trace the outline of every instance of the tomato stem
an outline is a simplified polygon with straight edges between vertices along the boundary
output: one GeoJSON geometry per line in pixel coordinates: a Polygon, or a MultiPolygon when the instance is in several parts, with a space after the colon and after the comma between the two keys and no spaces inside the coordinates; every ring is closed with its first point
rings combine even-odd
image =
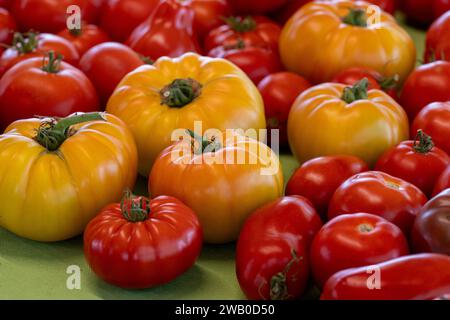
{"type": "Polygon", "coordinates": [[[73,36],[78,37],[82,35],[82,29],[81,27],[79,28],[74,28],[68,29],[70,34],[73,36]]]}
{"type": "Polygon", "coordinates": [[[303,257],[298,257],[296,252],[293,248],[291,251],[292,258],[287,264],[283,271],[276,273],[270,280],[270,300],[285,300],[290,298],[288,291],[287,280],[287,274],[293,265],[295,263],[299,264],[303,257]]]}
{"type": "Polygon", "coordinates": [[[396,75],[395,76],[378,79],[377,78],[378,83],[383,90],[397,89],[398,87],[399,77],[400,76],[396,75]]]}
{"type": "Polygon", "coordinates": [[[428,135],[423,132],[423,130],[419,129],[415,137],[413,145],[413,150],[417,153],[426,154],[430,152],[433,149],[434,145],[432,138],[428,135]]]}
{"type": "Polygon", "coordinates": [[[29,32],[25,34],[20,33],[16,32],[13,37],[12,47],[20,54],[24,54],[32,52],[37,48],[38,44],[37,33],[33,32],[29,32]],[[26,37],[23,36],[26,35],[26,37]]]}
{"type": "Polygon", "coordinates": [[[155,64],[154,63],[154,62],[150,57],[142,55],[139,55],[140,58],[143,63],[144,61],[144,64],[151,65],[155,64]]]}
{"type": "Polygon", "coordinates": [[[350,8],[350,10],[349,14],[342,19],[343,22],[350,25],[354,26],[363,27],[367,27],[367,16],[365,11],[361,9],[350,8]]]}
{"type": "Polygon", "coordinates": [[[161,99],[161,103],[169,106],[175,108],[180,108],[190,103],[200,96],[202,87],[200,83],[195,80],[191,78],[185,79],[176,79],[170,84],[164,87],[160,92],[161,99]]]}
{"type": "Polygon", "coordinates": [[[190,136],[192,139],[191,145],[192,151],[195,154],[201,154],[209,152],[216,152],[221,148],[221,144],[215,140],[215,137],[210,138],[212,139],[208,139],[205,137],[196,135],[193,131],[188,129],[187,131],[190,136]]]}
{"type": "Polygon", "coordinates": [[[360,226],[359,224],[359,228],[358,226],[360,232],[365,233],[371,232],[373,230],[373,226],[368,224],[361,224],[360,226]]]}
{"type": "Polygon", "coordinates": [[[58,73],[60,70],[60,65],[63,58],[64,57],[60,54],[55,55],[55,51],[49,51],[48,54],[48,63],[45,62],[45,56],[44,59],[42,70],[47,72],[50,73],[58,73]]]}
{"type": "Polygon", "coordinates": [[[231,29],[237,32],[242,33],[251,31],[255,29],[256,27],[256,21],[250,16],[244,17],[246,18],[232,16],[230,17],[222,19],[228,24],[228,25],[231,29]]]}
{"type": "Polygon", "coordinates": [[[356,85],[350,86],[345,88],[341,99],[347,103],[349,104],[354,102],[358,100],[363,100],[368,98],[368,88],[369,82],[367,78],[365,78],[360,81],[355,84],[356,85]]]}
{"type": "Polygon", "coordinates": [[[135,196],[130,190],[126,190],[120,204],[122,214],[127,221],[134,222],[141,222],[147,220],[150,213],[150,208],[149,201],[147,198],[135,196]]]}

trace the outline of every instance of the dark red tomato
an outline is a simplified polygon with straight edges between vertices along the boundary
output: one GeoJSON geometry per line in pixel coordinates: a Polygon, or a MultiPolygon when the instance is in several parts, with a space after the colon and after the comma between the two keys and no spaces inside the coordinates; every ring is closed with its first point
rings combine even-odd
{"type": "Polygon", "coordinates": [[[194,17],[194,10],[188,6],[188,3],[180,2],[176,0],[161,1],[148,19],[137,27],[132,33],[127,41],[127,45],[137,52],[154,60],[163,56],[176,57],[188,52],[201,52],[197,39],[193,31],[194,17]]]}
{"type": "Polygon", "coordinates": [[[126,41],[135,28],[147,19],[159,3],[159,0],[105,0],[105,3],[103,7],[103,12],[100,19],[100,27],[107,32],[112,39],[116,41],[122,42],[126,41]]]}
{"type": "Polygon", "coordinates": [[[438,180],[434,189],[433,196],[435,196],[447,189],[450,188],[450,165],[441,175],[438,180]]]}
{"type": "Polygon", "coordinates": [[[312,244],[310,257],[312,273],[316,284],[322,287],[328,279],[336,272],[350,268],[376,264],[403,256],[409,254],[408,243],[402,231],[397,226],[378,216],[372,214],[360,213],[356,214],[348,214],[339,216],[324,225],[315,237],[312,244]]]}
{"type": "Polygon", "coordinates": [[[2,74],[19,62],[34,57],[45,57],[49,51],[54,51],[58,54],[62,55],[64,60],[70,64],[77,65],[79,59],[79,55],[74,45],[64,38],[52,34],[42,33],[43,34],[28,33],[26,38],[25,36],[19,33],[15,33],[13,41],[13,45],[11,47],[4,51],[0,58],[0,74],[2,74]]]}
{"type": "Polygon", "coordinates": [[[445,60],[450,61],[450,11],[449,11],[434,22],[431,26],[427,33],[426,42],[426,48],[425,55],[424,59],[426,63],[431,62],[435,60],[445,60]]]}
{"type": "Polygon", "coordinates": [[[79,70],[66,63],[59,60],[51,53],[50,58],[43,61],[42,57],[28,59],[17,64],[4,74],[0,81],[0,130],[4,128],[15,120],[31,118],[37,115],[42,116],[48,116],[65,117],[75,112],[88,112],[99,111],[99,102],[94,87],[87,77],[79,70]]]}
{"type": "Polygon", "coordinates": [[[341,214],[364,212],[378,215],[395,224],[406,234],[409,234],[415,218],[427,200],[426,196],[416,187],[412,184],[403,180],[382,172],[372,171],[354,175],[343,183],[335,192],[330,202],[328,213],[328,217],[330,220],[341,214]]]}
{"type": "Polygon", "coordinates": [[[291,17],[294,13],[304,5],[312,1],[313,0],[290,0],[283,6],[274,14],[275,19],[281,24],[284,25],[291,17]]]}
{"type": "Polygon", "coordinates": [[[200,39],[204,39],[211,30],[223,24],[223,18],[230,16],[231,10],[228,4],[227,0],[184,0],[191,3],[188,5],[193,9],[195,13],[194,20],[194,30],[197,35],[200,39]]]}
{"type": "Polygon", "coordinates": [[[295,196],[293,197],[283,197],[268,204],[255,211],[246,221],[242,229],[237,243],[236,256],[236,273],[241,288],[248,299],[257,300],[282,300],[298,298],[304,291],[307,284],[309,272],[309,247],[314,236],[321,227],[320,219],[309,201],[303,197],[295,196]]]}
{"type": "Polygon", "coordinates": [[[286,188],[286,195],[298,195],[303,196],[311,201],[322,218],[326,221],[326,215],[330,201],[335,191],[342,183],[355,174],[370,170],[364,161],[356,157],[347,155],[338,155],[336,156],[328,156],[316,158],[305,162],[301,167],[296,170],[288,182],[286,188]]]}
{"type": "Polygon", "coordinates": [[[278,41],[280,36],[281,30],[279,25],[265,17],[261,16],[247,17],[230,17],[226,19],[226,24],[214,29],[209,33],[204,42],[204,48],[206,53],[216,48],[222,46],[232,46],[239,41],[243,41],[246,47],[261,47],[270,49],[277,53],[278,51],[278,41]]]}
{"type": "Polygon", "coordinates": [[[8,9],[9,7],[10,9],[11,4],[11,0],[0,0],[0,7],[8,9]]]}
{"type": "Polygon", "coordinates": [[[450,11],[450,0],[434,0],[433,3],[433,9],[434,17],[437,18],[449,11],[450,11]]]}
{"type": "Polygon", "coordinates": [[[429,197],[431,196],[437,180],[450,163],[450,157],[442,150],[435,146],[430,136],[419,130],[416,135],[414,141],[405,141],[385,152],[376,163],[375,170],[382,171],[411,183],[423,191],[423,193],[429,197]]]}
{"type": "MultiPolygon", "coordinates": [[[[0,44],[5,45],[9,45],[12,43],[14,32],[16,31],[17,27],[15,21],[12,16],[6,9],[0,8],[0,44]]],[[[4,47],[0,47],[0,52],[4,51],[4,47]]]]}
{"type": "Polygon", "coordinates": [[[433,0],[402,0],[402,10],[405,14],[407,18],[408,22],[421,27],[425,27],[434,21],[433,0]]]}
{"type": "Polygon", "coordinates": [[[327,282],[322,293],[321,300],[429,300],[446,293],[450,292],[450,257],[445,255],[437,254],[418,254],[399,258],[374,265],[344,270],[333,275],[327,282]]]}
{"type": "Polygon", "coordinates": [[[144,64],[139,55],[130,48],[122,44],[113,42],[107,42],[95,46],[87,51],[80,60],[80,68],[88,77],[94,85],[101,100],[102,105],[104,106],[115,89],[124,76],[138,67],[144,64]]]}
{"type": "Polygon", "coordinates": [[[389,13],[393,15],[396,12],[397,8],[397,0],[368,0],[367,2],[373,3],[374,4],[378,6],[384,11],[389,13]]]}
{"type": "Polygon", "coordinates": [[[421,110],[413,122],[411,130],[411,137],[414,137],[419,129],[421,129],[431,136],[436,146],[443,150],[450,156],[450,102],[446,102],[444,103],[434,103],[430,104],[421,110]]]}
{"type": "Polygon", "coordinates": [[[202,233],[199,221],[194,212],[180,201],[172,197],[163,196],[150,200],[143,197],[132,197],[129,204],[123,200],[121,204],[112,204],[104,208],[88,225],[84,233],[84,251],[86,260],[93,271],[106,282],[125,288],[149,288],[169,282],[182,274],[193,266],[200,253],[202,245],[202,233]]]}
{"type": "MultiPolygon", "coordinates": [[[[279,146],[287,146],[288,142],[287,133],[287,121],[290,109],[295,100],[300,94],[312,85],[304,78],[294,73],[285,71],[268,75],[259,82],[258,88],[264,100],[265,112],[268,130],[279,129],[279,146]]],[[[269,139],[269,143],[276,142],[269,139]]],[[[270,138],[270,130],[267,137],[270,138]]]]}
{"type": "Polygon", "coordinates": [[[256,14],[268,13],[272,12],[280,8],[291,0],[228,0],[232,8],[234,13],[239,14],[253,14],[258,13],[256,14]]]}
{"type": "Polygon", "coordinates": [[[409,75],[405,83],[401,94],[400,101],[402,106],[406,111],[411,122],[413,121],[416,116],[424,107],[433,102],[441,102],[450,101],[450,62],[444,61],[436,61],[436,62],[425,64],[419,67],[409,75]]]}
{"type": "Polygon", "coordinates": [[[83,25],[81,29],[76,29],[68,30],[70,29],[65,29],[58,33],[58,35],[66,39],[72,43],[77,50],[80,56],[81,56],[89,49],[98,44],[103,43],[109,41],[109,37],[105,32],[95,25],[83,25]]]}

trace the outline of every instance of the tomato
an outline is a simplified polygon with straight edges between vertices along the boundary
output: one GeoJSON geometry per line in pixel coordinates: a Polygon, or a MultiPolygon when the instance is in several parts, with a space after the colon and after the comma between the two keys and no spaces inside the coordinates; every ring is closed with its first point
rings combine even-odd
{"type": "Polygon", "coordinates": [[[200,121],[203,131],[212,128],[221,130],[232,129],[265,129],[265,122],[263,101],[256,87],[240,69],[226,60],[203,57],[192,53],[188,53],[178,58],[173,59],[166,57],[158,59],[153,66],[143,66],[126,76],[118,86],[109,101],[107,107],[107,111],[120,117],[130,128],[133,133],[137,143],[139,152],[139,171],[142,175],[147,176],[158,154],[172,143],[171,138],[173,131],[180,128],[194,130],[195,121],[200,121]],[[179,100],[179,90],[183,90],[184,94],[179,100]]]}
{"type": "Polygon", "coordinates": [[[436,146],[443,150],[450,156],[450,139],[447,138],[450,137],[450,102],[446,102],[444,103],[433,103],[428,105],[420,111],[414,120],[411,130],[411,136],[415,135],[419,129],[421,129],[431,136],[436,146]]]}
{"type": "Polygon", "coordinates": [[[75,112],[79,112],[99,111],[99,105],[98,98],[92,84],[86,76],[79,70],[66,63],[55,58],[52,52],[44,63],[42,58],[33,58],[22,61],[6,72],[0,80],[0,129],[2,130],[15,120],[28,118],[36,115],[43,116],[54,116],[63,117],[75,112]]]}
{"type": "Polygon", "coordinates": [[[202,246],[202,233],[198,219],[192,210],[175,198],[163,196],[150,200],[144,197],[138,197],[126,194],[122,202],[108,205],[89,223],[84,234],[84,250],[86,259],[92,270],[105,281],[123,288],[148,288],[167,283],[179,276],[193,266],[200,253],[202,246]]]}
{"type": "Polygon", "coordinates": [[[311,269],[316,283],[322,287],[331,276],[339,271],[355,267],[371,265],[400,257],[408,254],[409,250],[407,241],[401,230],[395,225],[380,217],[372,214],[362,213],[356,213],[342,215],[325,224],[315,237],[311,249],[311,269]]]}
{"type": "Polygon", "coordinates": [[[259,300],[282,300],[299,298],[305,290],[307,284],[309,272],[309,262],[308,251],[311,241],[321,226],[320,219],[308,200],[302,197],[294,196],[280,198],[256,210],[246,221],[239,236],[236,252],[236,273],[241,288],[248,299],[259,300]]]}
{"type": "Polygon", "coordinates": [[[276,19],[281,25],[285,25],[285,24],[301,7],[310,2],[314,0],[290,0],[283,6],[274,14],[276,19]]]}
{"type": "Polygon", "coordinates": [[[0,0],[0,7],[8,9],[10,6],[11,0],[0,0]]]}
{"type": "Polygon", "coordinates": [[[431,3],[435,0],[402,0],[402,10],[405,14],[409,22],[413,24],[418,25],[421,27],[425,27],[429,24],[434,20],[433,4],[431,3]]]}
{"type": "Polygon", "coordinates": [[[279,130],[279,146],[285,146],[288,144],[287,133],[287,123],[289,112],[297,96],[310,87],[312,86],[308,81],[294,73],[288,72],[276,72],[268,75],[261,80],[258,85],[258,88],[263,98],[264,102],[267,127],[269,131],[268,135],[269,139],[271,130],[279,130]]]}
{"type": "Polygon", "coordinates": [[[301,163],[320,156],[345,154],[357,156],[371,166],[375,164],[380,155],[384,153],[387,149],[408,138],[409,132],[407,116],[401,106],[396,103],[393,99],[383,92],[378,90],[367,90],[368,82],[366,78],[350,88],[342,84],[327,83],[310,88],[299,96],[291,109],[288,120],[288,133],[289,143],[294,154],[301,163]]]}
{"type": "Polygon", "coordinates": [[[435,60],[445,60],[450,61],[450,11],[441,17],[434,22],[429,29],[427,33],[426,40],[426,50],[424,59],[426,63],[431,62],[435,60]]]}
{"type": "Polygon", "coordinates": [[[254,13],[268,13],[277,9],[278,9],[285,4],[289,2],[289,0],[228,0],[231,6],[235,13],[243,14],[254,13]]]}
{"type": "Polygon", "coordinates": [[[168,0],[160,2],[150,17],[136,28],[132,33],[126,42],[132,49],[141,54],[155,60],[163,56],[176,57],[188,52],[200,53],[201,51],[196,36],[193,32],[194,12],[186,3],[175,0],[168,0]]]}
{"type": "Polygon", "coordinates": [[[415,218],[427,200],[426,196],[415,186],[403,180],[382,172],[372,171],[354,175],[343,183],[335,192],[330,202],[328,213],[328,217],[330,220],[337,216],[348,213],[353,213],[362,212],[374,214],[382,217],[398,226],[405,234],[409,234],[415,218]]]}
{"type": "Polygon", "coordinates": [[[434,0],[433,3],[433,9],[434,17],[437,18],[441,17],[443,15],[449,11],[450,11],[450,0],[434,0]]]}
{"type": "Polygon", "coordinates": [[[441,175],[438,180],[434,189],[433,196],[437,195],[438,194],[446,189],[450,188],[450,165],[441,175]]]}
{"type": "Polygon", "coordinates": [[[278,43],[281,30],[277,24],[265,17],[261,16],[248,16],[246,17],[230,17],[225,20],[226,24],[214,29],[209,33],[204,42],[204,48],[207,53],[217,47],[225,46],[225,47],[235,45],[238,41],[243,41],[246,47],[262,47],[278,53],[278,43]]]}
{"type": "Polygon", "coordinates": [[[0,74],[3,74],[13,66],[19,62],[34,57],[39,57],[43,58],[50,51],[54,51],[58,54],[62,55],[64,60],[70,64],[75,65],[78,63],[79,55],[74,45],[64,38],[55,35],[44,33],[40,34],[28,33],[25,38],[23,34],[17,33],[14,34],[13,45],[5,51],[3,53],[0,58],[0,74]]]}
{"type": "Polygon", "coordinates": [[[200,39],[204,39],[210,31],[219,26],[223,24],[223,18],[230,15],[230,8],[227,0],[189,0],[188,3],[195,13],[194,20],[194,28],[195,32],[199,37],[200,39]]]}
{"type": "MultiPolygon", "coordinates": [[[[78,113],[63,119],[45,118],[37,118],[16,121],[7,128],[4,134],[0,136],[0,173],[2,180],[0,191],[8,201],[1,201],[0,206],[0,226],[20,236],[39,241],[61,241],[81,234],[87,224],[105,205],[119,200],[124,189],[133,187],[136,178],[137,152],[133,137],[123,122],[114,116],[96,113],[78,113]]],[[[69,67],[62,64],[62,68],[69,67]]]]}
{"type": "Polygon", "coordinates": [[[332,0],[330,1],[312,2],[305,5],[295,13],[283,28],[280,38],[280,52],[282,61],[287,70],[295,72],[315,83],[323,83],[331,80],[333,76],[343,70],[353,67],[362,67],[377,71],[386,77],[398,76],[401,83],[415,66],[416,53],[413,41],[406,31],[400,27],[389,13],[381,12],[379,22],[373,17],[374,13],[367,2],[356,2],[348,0],[332,0]]]}
{"type": "Polygon", "coordinates": [[[109,38],[107,34],[95,25],[83,25],[81,29],[72,29],[74,30],[65,29],[59,32],[58,35],[59,36],[66,39],[72,43],[81,57],[84,53],[92,47],[98,44],[109,41],[109,38]]]}
{"type": "MultiPolygon", "coordinates": [[[[10,45],[12,42],[14,33],[17,28],[14,18],[12,16],[6,9],[0,8],[0,43],[4,45],[10,45]]],[[[0,53],[4,51],[4,49],[0,47],[0,53]]]]}
{"type": "Polygon", "coordinates": [[[122,44],[113,42],[107,42],[95,46],[88,50],[83,56],[80,61],[80,68],[88,77],[94,85],[100,97],[102,105],[106,105],[109,98],[121,80],[130,72],[134,70],[138,67],[144,64],[139,55],[130,48],[122,44]]]}
{"type": "Polygon", "coordinates": [[[401,105],[406,111],[411,122],[413,121],[416,116],[424,107],[433,102],[442,102],[450,100],[450,90],[447,89],[450,87],[450,62],[444,61],[438,61],[432,63],[424,64],[411,73],[404,85],[400,98],[401,105]]]}
{"type": "Polygon", "coordinates": [[[183,138],[180,142],[173,144],[164,150],[157,158],[150,173],[149,184],[149,193],[154,197],[161,195],[174,196],[193,209],[199,218],[204,232],[205,242],[219,244],[235,241],[246,218],[261,206],[281,196],[283,192],[283,177],[279,160],[275,153],[263,143],[235,132],[223,134],[217,130],[209,136],[202,136],[198,133],[183,138]]]}
{"type": "Polygon", "coordinates": [[[310,200],[322,218],[326,221],[326,215],[329,203],[336,189],[347,179],[356,174],[369,170],[368,165],[358,158],[353,156],[343,155],[316,158],[308,161],[302,164],[294,173],[288,182],[286,188],[286,195],[298,195],[303,196],[310,200]]]}
{"type": "Polygon", "coordinates": [[[386,12],[390,13],[388,14],[394,15],[397,9],[397,0],[370,0],[366,1],[369,2],[378,6],[383,10],[386,12]]]}

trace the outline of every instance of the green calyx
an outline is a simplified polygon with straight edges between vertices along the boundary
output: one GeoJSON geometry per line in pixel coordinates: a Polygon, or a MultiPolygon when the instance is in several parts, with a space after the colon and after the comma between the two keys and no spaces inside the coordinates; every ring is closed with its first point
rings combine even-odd
{"type": "Polygon", "coordinates": [[[202,87],[200,83],[195,80],[191,78],[185,79],[176,79],[170,84],[164,87],[160,92],[161,99],[161,103],[174,108],[180,108],[190,103],[200,96],[202,87]]]}
{"type": "Polygon", "coordinates": [[[240,33],[248,32],[254,30],[256,27],[256,22],[252,17],[248,16],[244,18],[231,16],[232,17],[225,18],[224,20],[232,30],[233,30],[240,33]]]}
{"type": "Polygon", "coordinates": [[[341,98],[344,101],[349,104],[359,100],[364,100],[368,98],[368,88],[369,82],[367,78],[365,78],[360,81],[354,85],[350,87],[350,86],[345,88],[343,94],[341,98]]]}
{"type": "Polygon", "coordinates": [[[124,217],[127,221],[134,222],[141,222],[147,220],[150,213],[150,206],[148,198],[135,196],[130,190],[126,190],[120,204],[121,212],[124,217]]]}
{"type": "MultiPolygon", "coordinates": [[[[287,264],[284,270],[275,274],[270,280],[270,300],[286,300],[291,298],[288,292],[287,279],[287,274],[294,264],[299,264],[304,257],[299,257],[293,248],[291,251],[292,258],[287,264]]],[[[295,275],[292,277],[295,278],[295,275]]]]}
{"type": "Polygon", "coordinates": [[[434,147],[434,143],[431,137],[423,132],[423,130],[419,129],[415,137],[413,145],[413,150],[417,153],[426,154],[430,152],[433,148],[434,147]]]}
{"type": "Polygon", "coordinates": [[[42,70],[47,72],[50,73],[58,73],[60,70],[60,65],[63,58],[64,57],[60,54],[56,55],[54,51],[50,51],[49,53],[48,51],[48,60],[46,63],[45,58],[43,63],[42,70]]]}
{"type": "Polygon", "coordinates": [[[20,33],[16,32],[13,37],[12,48],[13,48],[20,54],[24,54],[29,53],[35,51],[38,45],[38,40],[37,38],[38,34],[33,32],[29,32],[25,34],[20,33]]]}
{"type": "Polygon", "coordinates": [[[191,143],[192,151],[194,154],[198,155],[210,152],[216,152],[220,150],[221,149],[221,145],[220,143],[216,141],[214,137],[208,139],[205,137],[196,135],[193,131],[188,129],[187,131],[193,141],[191,143]]]}
{"type": "Polygon", "coordinates": [[[349,25],[361,27],[367,27],[367,16],[365,11],[361,9],[359,9],[351,8],[349,14],[345,16],[342,20],[345,23],[349,25]]]}

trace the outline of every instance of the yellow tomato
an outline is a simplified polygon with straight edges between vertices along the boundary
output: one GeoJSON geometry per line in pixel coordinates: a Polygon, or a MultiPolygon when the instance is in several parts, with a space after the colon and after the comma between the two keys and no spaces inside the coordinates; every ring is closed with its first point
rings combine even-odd
{"type": "Polygon", "coordinates": [[[366,67],[377,71],[386,76],[393,76],[398,75],[401,83],[415,66],[416,53],[413,41],[406,31],[400,27],[392,16],[363,1],[337,0],[331,1],[316,1],[305,5],[292,16],[283,29],[280,39],[280,55],[286,68],[307,78],[314,83],[321,83],[329,81],[339,72],[350,67],[366,67]]]}
{"type": "Polygon", "coordinates": [[[133,137],[122,121],[113,115],[91,114],[80,114],[59,120],[49,118],[20,120],[12,123],[0,137],[0,225],[20,236],[39,241],[57,241],[67,239],[82,233],[86,224],[106,205],[120,200],[124,189],[133,187],[137,173],[137,152],[133,137]]]}
{"type": "Polygon", "coordinates": [[[139,172],[143,175],[147,176],[155,159],[160,152],[172,143],[171,136],[174,130],[181,128],[194,129],[194,121],[201,121],[203,130],[214,128],[221,130],[232,129],[265,129],[264,105],[258,90],[241,70],[226,60],[203,57],[192,53],[189,53],[175,59],[164,57],[157,60],[154,65],[143,66],[126,76],[118,86],[107,104],[107,111],[118,116],[129,126],[137,143],[139,159],[139,172]]]}
{"type": "Polygon", "coordinates": [[[372,166],[387,149],[408,138],[408,121],[405,111],[392,98],[382,91],[378,90],[371,90],[367,92],[368,81],[365,79],[353,87],[347,87],[342,84],[335,84],[329,83],[316,86],[306,91],[297,98],[291,110],[288,120],[288,136],[291,149],[301,163],[316,157],[328,155],[347,154],[357,156],[372,166]]]}
{"type": "Polygon", "coordinates": [[[211,140],[197,141],[193,144],[193,138],[185,139],[165,149],[156,160],[149,179],[149,190],[152,196],[167,195],[176,197],[193,209],[198,216],[203,228],[205,242],[211,243],[225,243],[235,240],[245,219],[255,210],[266,203],[280,197],[283,193],[283,176],[279,159],[271,149],[261,142],[236,133],[229,133],[223,138],[215,138],[216,147],[211,149],[211,140]],[[210,150],[204,148],[197,150],[202,145],[210,150]]]}

